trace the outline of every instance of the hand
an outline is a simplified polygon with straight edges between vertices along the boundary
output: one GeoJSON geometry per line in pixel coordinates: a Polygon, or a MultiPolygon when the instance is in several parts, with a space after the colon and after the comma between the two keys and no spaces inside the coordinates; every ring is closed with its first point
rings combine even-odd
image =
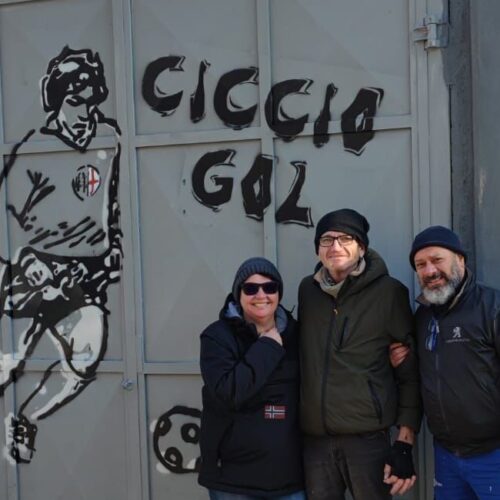
{"type": "Polygon", "coordinates": [[[397,368],[407,357],[409,355],[410,351],[409,347],[400,342],[396,342],[391,344],[389,348],[389,356],[391,364],[393,368],[397,368]]]}
{"type": "Polygon", "coordinates": [[[391,495],[403,495],[411,489],[415,483],[416,478],[411,450],[413,445],[399,440],[394,442],[390,455],[384,468],[384,483],[388,484],[392,486],[390,492],[391,495]]]}
{"type": "Polygon", "coordinates": [[[260,334],[260,336],[265,337],[271,338],[277,342],[282,346],[283,344],[281,336],[278,331],[276,327],[271,328],[271,329],[260,334]]]}
{"type": "Polygon", "coordinates": [[[414,485],[416,481],[416,475],[414,475],[410,478],[404,479],[398,477],[392,474],[392,470],[390,465],[386,464],[384,468],[384,483],[392,485],[390,492],[390,495],[403,495],[409,491],[414,485]]]}

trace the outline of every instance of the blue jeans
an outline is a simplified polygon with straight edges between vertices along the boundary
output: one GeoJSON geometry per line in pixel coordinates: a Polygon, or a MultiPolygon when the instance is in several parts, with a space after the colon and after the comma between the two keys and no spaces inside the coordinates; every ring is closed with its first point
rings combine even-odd
{"type": "Polygon", "coordinates": [[[488,453],[470,457],[459,457],[448,451],[435,442],[434,446],[435,464],[435,472],[434,491],[436,500],[487,500],[500,499],[500,448],[488,453]]]}
{"type": "Polygon", "coordinates": [[[306,500],[305,492],[301,491],[290,494],[277,497],[252,496],[232,493],[209,489],[210,500],[264,500],[268,499],[277,500],[306,500]]]}

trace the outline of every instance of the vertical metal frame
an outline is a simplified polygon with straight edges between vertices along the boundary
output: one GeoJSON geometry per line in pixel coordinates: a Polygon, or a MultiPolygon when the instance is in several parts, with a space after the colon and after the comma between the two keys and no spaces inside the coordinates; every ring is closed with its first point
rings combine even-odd
{"type": "MultiPolygon", "coordinates": [[[[440,49],[425,50],[424,43],[416,43],[412,41],[413,30],[423,19],[426,15],[432,14],[441,17],[446,15],[447,0],[410,0],[410,17],[409,21],[410,47],[411,115],[412,119],[411,134],[412,161],[413,223],[413,235],[431,224],[451,225],[451,174],[449,112],[449,97],[443,71],[442,53],[440,49]]],[[[423,423],[418,439],[418,499],[431,500],[433,496],[433,440],[427,426],[423,423]]],[[[419,292],[419,285],[414,277],[413,290],[415,297],[419,292]]]]}

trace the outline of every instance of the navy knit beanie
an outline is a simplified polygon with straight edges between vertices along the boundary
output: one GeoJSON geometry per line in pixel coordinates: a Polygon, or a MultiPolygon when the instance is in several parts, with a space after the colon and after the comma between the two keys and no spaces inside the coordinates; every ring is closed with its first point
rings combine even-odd
{"type": "Polygon", "coordinates": [[[409,257],[412,268],[415,269],[414,257],[417,252],[422,249],[431,246],[443,247],[461,255],[467,260],[467,255],[457,234],[451,230],[442,226],[431,226],[415,236],[409,257]]]}
{"type": "Polygon", "coordinates": [[[369,245],[369,239],[367,234],[369,230],[370,226],[366,218],[355,210],[345,208],[331,212],[323,216],[319,221],[316,227],[316,232],[314,241],[316,253],[318,255],[319,241],[320,237],[327,231],[337,231],[345,233],[354,237],[367,248],[369,245]]]}
{"type": "Polygon", "coordinates": [[[234,300],[239,303],[241,287],[244,282],[251,276],[254,274],[259,274],[264,275],[270,278],[274,281],[278,283],[279,287],[278,292],[281,300],[283,293],[283,283],[282,278],[279,272],[272,262],[262,257],[254,257],[243,262],[237,271],[233,282],[232,293],[234,300]]]}

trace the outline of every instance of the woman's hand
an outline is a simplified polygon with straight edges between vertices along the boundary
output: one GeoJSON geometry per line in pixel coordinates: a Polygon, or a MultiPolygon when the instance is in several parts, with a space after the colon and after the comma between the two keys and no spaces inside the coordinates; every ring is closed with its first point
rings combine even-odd
{"type": "Polygon", "coordinates": [[[282,347],[283,344],[281,336],[278,331],[276,327],[271,328],[271,329],[261,333],[260,336],[263,337],[267,337],[272,339],[279,343],[282,347]]]}

